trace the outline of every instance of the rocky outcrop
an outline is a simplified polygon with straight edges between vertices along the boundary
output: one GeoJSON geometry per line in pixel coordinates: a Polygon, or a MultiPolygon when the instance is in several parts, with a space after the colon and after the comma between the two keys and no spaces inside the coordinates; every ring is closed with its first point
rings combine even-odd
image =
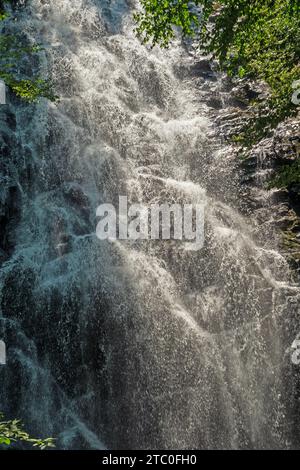
{"type": "MultiPolygon", "coordinates": [[[[280,185],[280,181],[274,183],[276,176],[285,169],[289,168],[299,160],[300,152],[300,121],[299,115],[294,118],[289,118],[279,124],[268,136],[250,148],[244,148],[238,144],[234,146],[233,151],[236,155],[241,171],[240,175],[243,188],[243,195],[246,199],[248,207],[259,213],[268,199],[268,205],[272,216],[271,225],[282,234],[280,242],[284,252],[297,272],[300,273],[300,181],[296,179],[285,187],[280,185]]],[[[249,81],[245,79],[233,81],[224,76],[222,89],[217,92],[216,100],[222,98],[223,107],[213,111],[218,130],[222,139],[231,142],[233,137],[239,135],[247,121],[255,115],[251,104],[252,100],[263,103],[269,95],[268,87],[264,83],[249,81]]],[[[207,102],[214,109],[214,103],[207,102]]]]}

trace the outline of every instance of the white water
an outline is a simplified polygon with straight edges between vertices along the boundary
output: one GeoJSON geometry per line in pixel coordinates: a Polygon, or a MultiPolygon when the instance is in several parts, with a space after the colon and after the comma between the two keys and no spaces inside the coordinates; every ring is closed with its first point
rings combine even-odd
{"type": "Polygon", "coordinates": [[[293,378],[287,353],[290,319],[297,310],[299,289],[291,283],[288,267],[279,253],[273,236],[260,227],[260,243],[256,242],[257,221],[244,219],[238,212],[236,180],[232,178],[230,150],[217,140],[208,110],[201,97],[220,85],[213,80],[198,82],[192,69],[197,58],[177,43],[168,51],[146,49],[134,36],[130,8],[126,1],[66,0],[34,0],[18,25],[46,47],[44,67],[52,76],[61,99],[59,103],[20,108],[17,112],[19,139],[23,146],[15,171],[21,195],[21,216],[15,236],[15,249],[1,271],[2,322],[10,348],[10,363],[3,373],[1,407],[13,416],[21,416],[34,433],[58,437],[58,446],[65,448],[285,448],[295,445],[294,430],[293,378]],[[177,242],[100,242],[95,235],[97,206],[104,202],[117,203],[119,195],[128,195],[130,201],[155,202],[198,202],[200,197],[206,204],[205,247],[197,252],[184,250],[177,242]],[[30,166],[31,171],[25,182],[20,173],[30,166]]]}

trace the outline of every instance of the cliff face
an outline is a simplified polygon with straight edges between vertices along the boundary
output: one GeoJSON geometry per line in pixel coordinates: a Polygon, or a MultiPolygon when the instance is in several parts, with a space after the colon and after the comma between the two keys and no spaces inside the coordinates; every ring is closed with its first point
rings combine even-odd
{"type": "Polygon", "coordinates": [[[296,175],[295,181],[287,183],[286,187],[280,187],[285,181],[276,183],[277,175],[285,171],[292,172],[294,163],[298,161],[300,148],[300,122],[297,117],[296,119],[287,119],[276,127],[272,136],[266,138],[256,145],[247,153],[244,164],[244,168],[251,166],[251,162],[257,161],[257,172],[252,173],[253,179],[252,183],[258,184],[262,187],[269,187],[274,223],[282,235],[281,246],[283,251],[287,257],[299,277],[300,270],[300,181],[296,175]],[[256,174],[261,175],[260,179],[255,178],[256,174]]]}
{"type": "MultiPolygon", "coordinates": [[[[300,269],[300,181],[296,175],[294,181],[285,183],[284,177],[279,179],[278,175],[293,172],[293,165],[299,161],[300,153],[300,121],[299,116],[294,118],[287,118],[271,131],[268,136],[249,148],[233,144],[231,148],[236,160],[236,170],[239,175],[241,185],[240,196],[240,207],[243,212],[249,215],[255,213],[262,224],[267,224],[278,239],[281,250],[290,262],[295,274],[299,277],[300,269]]],[[[232,80],[227,77],[223,76],[221,87],[215,91],[213,98],[210,96],[207,103],[212,109],[219,135],[226,142],[230,143],[233,137],[241,132],[247,121],[254,116],[251,100],[255,99],[263,102],[268,96],[268,88],[262,83],[252,82],[246,79],[240,80],[232,80]]]]}

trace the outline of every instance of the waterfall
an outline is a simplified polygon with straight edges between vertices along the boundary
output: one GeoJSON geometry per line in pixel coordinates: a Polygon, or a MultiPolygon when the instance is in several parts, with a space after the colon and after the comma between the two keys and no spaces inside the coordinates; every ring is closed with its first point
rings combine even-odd
{"type": "Polygon", "coordinates": [[[60,99],[58,103],[41,102],[33,105],[10,103],[9,112],[15,115],[15,125],[8,126],[7,108],[1,110],[1,127],[8,137],[14,154],[6,166],[8,176],[2,179],[1,200],[10,201],[11,222],[6,225],[7,253],[0,266],[0,336],[7,345],[7,365],[0,368],[0,407],[9,417],[21,417],[32,434],[56,437],[58,449],[214,449],[288,448],[297,446],[295,407],[295,371],[290,359],[289,348],[297,333],[294,325],[299,306],[299,290],[278,247],[278,235],[269,227],[270,208],[266,207],[262,220],[241,210],[239,173],[229,145],[222,142],[205,99],[222,86],[222,75],[201,70],[201,61],[192,46],[177,41],[167,50],[142,46],[135,36],[132,20],[133,3],[125,0],[32,0],[14,27],[43,44],[44,50],[40,65],[52,79],[60,99]],[[196,203],[200,198],[205,206],[205,245],[199,251],[188,250],[178,241],[100,241],[96,236],[96,208],[103,203],[118,204],[119,195],[126,195],[131,203],[196,203]]]}

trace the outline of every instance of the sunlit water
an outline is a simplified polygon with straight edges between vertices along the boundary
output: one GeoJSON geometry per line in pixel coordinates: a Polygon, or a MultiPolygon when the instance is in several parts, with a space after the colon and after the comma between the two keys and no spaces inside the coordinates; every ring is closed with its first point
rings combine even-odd
{"type": "Polygon", "coordinates": [[[292,321],[298,310],[299,289],[293,283],[286,263],[276,248],[276,238],[261,226],[259,244],[256,239],[257,222],[245,218],[238,212],[238,191],[236,180],[232,179],[230,149],[218,142],[208,109],[201,99],[202,94],[217,86],[217,77],[199,84],[193,72],[196,56],[178,43],[166,51],[146,48],[135,38],[131,17],[132,9],[125,1],[67,0],[33,0],[17,26],[45,46],[42,68],[53,78],[61,102],[54,104],[46,103],[17,109],[18,138],[22,145],[13,170],[19,190],[20,218],[15,235],[15,249],[1,269],[1,329],[8,345],[8,365],[1,368],[1,408],[10,416],[22,417],[33,434],[58,437],[59,448],[284,448],[297,446],[294,372],[288,349],[295,333],[292,321]],[[105,202],[117,204],[119,195],[127,195],[131,202],[156,203],[205,203],[205,246],[199,251],[186,250],[180,241],[109,242],[96,239],[96,207],[105,202]]]}

